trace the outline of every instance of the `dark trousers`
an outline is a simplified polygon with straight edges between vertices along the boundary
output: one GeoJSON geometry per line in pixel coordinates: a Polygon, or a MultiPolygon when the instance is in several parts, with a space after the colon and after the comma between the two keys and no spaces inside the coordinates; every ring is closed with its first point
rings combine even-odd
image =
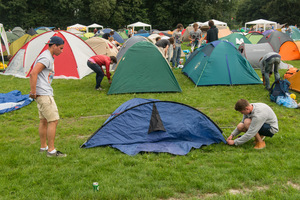
{"type": "Polygon", "coordinates": [[[98,65],[98,64],[90,62],[89,60],[87,63],[88,67],[92,69],[96,74],[96,87],[94,88],[98,88],[102,85],[100,85],[103,79],[104,75],[103,70],[102,72],[101,66],[98,65]]]}

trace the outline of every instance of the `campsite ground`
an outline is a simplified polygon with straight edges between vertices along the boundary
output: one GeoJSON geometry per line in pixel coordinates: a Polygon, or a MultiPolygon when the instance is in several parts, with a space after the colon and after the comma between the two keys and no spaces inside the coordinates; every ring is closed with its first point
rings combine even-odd
{"type": "MultiPolygon", "coordinates": [[[[300,199],[300,158],[299,154],[300,144],[299,121],[300,109],[289,109],[270,102],[267,91],[260,85],[215,86],[207,87],[195,87],[191,81],[178,70],[173,70],[176,77],[183,91],[182,93],[150,93],[140,94],[106,95],[109,86],[105,78],[103,86],[105,91],[94,91],[95,77],[94,73],[80,80],[53,80],[53,86],[61,117],[58,127],[56,143],[57,148],[69,155],[65,158],[47,158],[45,154],[39,153],[38,114],[35,102],[21,109],[0,116],[1,123],[0,136],[0,199],[173,199],[300,199]],[[220,143],[193,150],[185,156],[176,156],[165,153],[144,153],[133,156],[129,156],[109,147],[103,147],[88,149],[79,149],[80,145],[101,126],[108,116],[121,104],[134,97],[159,99],[180,102],[195,107],[210,117],[224,132],[227,137],[242,117],[238,112],[233,109],[235,102],[242,97],[252,102],[264,102],[273,108],[278,117],[280,130],[273,138],[266,138],[267,147],[262,150],[255,150],[251,141],[239,147],[233,147],[220,143]],[[99,182],[100,192],[93,192],[92,182],[99,182]]],[[[18,89],[24,94],[29,93],[29,80],[16,78],[11,76],[0,76],[1,94],[18,89]]],[[[300,69],[300,61],[289,62],[300,69]]],[[[295,93],[300,102],[300,93],[295,93]]],[[[280,70],[282,76],[286,70],[280,70]]]]}

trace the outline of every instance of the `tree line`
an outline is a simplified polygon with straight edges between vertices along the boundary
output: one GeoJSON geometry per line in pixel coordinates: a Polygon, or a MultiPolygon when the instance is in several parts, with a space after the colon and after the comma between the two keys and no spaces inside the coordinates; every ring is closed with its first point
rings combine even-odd
{"type": "Polygon", "coordinates": [[[226,22],[231,29],[242,27],[245,22],[255,20],[261,18],[278,22],[280,23],[297,24],[300,16],[300,0],[275,0],[271,1],[263,0],[167,0],[160,1],[150,0],[57,0],[41,0],[37,1],[21,0],[0,0],[0,23],[4,24],[6,29],[19,26],[25,29],[43,26],[53,26],[58,28],[64,29],[68,26],[78,23],[86,25],[97,23],[110,28],[117,29],[124,28],[126,25],[140,21],[151,24],[154,29],[165,30],[174,29],[179,22],[185,26],[197,21],[203,22],[211,19],[215,19],[226,22]]]}

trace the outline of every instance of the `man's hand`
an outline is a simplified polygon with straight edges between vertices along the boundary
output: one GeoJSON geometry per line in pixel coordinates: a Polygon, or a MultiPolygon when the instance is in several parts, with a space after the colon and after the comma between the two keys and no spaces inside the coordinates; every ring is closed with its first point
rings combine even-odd
{"type": "Polygon", "coordinates": [[[228,139],[226,140],[228,145],[234,145],[234,140],[230,140],[228,139]]]}
{"type": "Polygon", "coordinates": [[[36,94],[31,92],[30,91],[29,97],[33,99],[36,99],[36,94]]]}

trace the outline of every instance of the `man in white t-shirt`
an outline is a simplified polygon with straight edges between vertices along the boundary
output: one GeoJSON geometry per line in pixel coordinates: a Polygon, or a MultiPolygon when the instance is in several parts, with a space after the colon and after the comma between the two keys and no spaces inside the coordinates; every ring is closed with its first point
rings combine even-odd
{"type": "Polygon", "coordinates": [[[189,39],[191,42],[191,48],[192,52],[201,46],[202,40],[203,40],[202,37],[202,32],[199,28],[199,27],[198,23],[194,23],[193,26],[193,30],[190,31],[189,39]]]}
{"type": "Polygon", "coordinates": [[[63,51],[64,45],[64,40],[57,36],[53,36],[47,44],[49,45],[47,50],[46,50],[38,57],[30,74],[30,97],[36,100],[40,119],[39,128],[40,144],[41,142],[40,152],[47,152],[47,157],[66,157],[66,155],[59,151],[55,150],[54,143],[55,138],[57,123],[58,125],[59,115],[57,107],[53,97],[53,88],[50,86],[54,76],[54,55],[56,56],[60,55],[63,51]],[[48,139],[48,145],[46,144],[48,139]]]}

